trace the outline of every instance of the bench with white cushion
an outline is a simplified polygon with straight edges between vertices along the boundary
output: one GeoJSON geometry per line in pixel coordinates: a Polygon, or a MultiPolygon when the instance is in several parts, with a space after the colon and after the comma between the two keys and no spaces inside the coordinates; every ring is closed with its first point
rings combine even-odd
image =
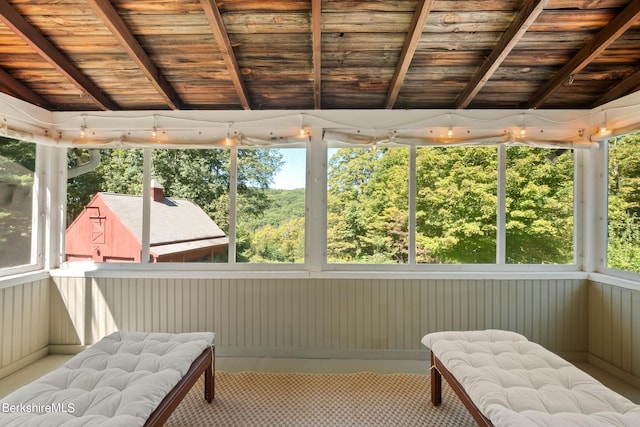
{"type": "Polygon", "coordinates": [[[209,332],[172,334],[164,333],[116,332],[107,336],[72,358],[61,367],[22,387],[0,400],[0,425],[21,427],[52,426],[77,427],[98,426],[143,426],[162,425],[203,373],[205,377],[205,399],[210,403],[214,397],[214,334],[209,332]]]}
{"type": "Polygon", "coordinates": [[[431,398],[434,405],[441,404],[441,376],[445,378],[480,426],[640,426],[640,406],[608,388],[586,373],[538,344],[529,341],[523,336],[513,332],[497,330],[455,331],[430,333],[423,337],[422,343],[431,350],[431,398]]]}

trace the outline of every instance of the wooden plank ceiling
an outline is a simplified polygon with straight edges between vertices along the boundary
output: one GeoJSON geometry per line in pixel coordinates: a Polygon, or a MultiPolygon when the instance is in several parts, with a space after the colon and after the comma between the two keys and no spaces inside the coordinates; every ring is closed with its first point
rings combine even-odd
{"type": "Polygon", "coordinates": [[[128,110],[349,109],[501,109],[546,108],[589,109],[640,89],[640,0],[374,0],[370,1],[320,0],[249,1],[243,0],[0,0],[0,91],[54,111],[128,110]]]}

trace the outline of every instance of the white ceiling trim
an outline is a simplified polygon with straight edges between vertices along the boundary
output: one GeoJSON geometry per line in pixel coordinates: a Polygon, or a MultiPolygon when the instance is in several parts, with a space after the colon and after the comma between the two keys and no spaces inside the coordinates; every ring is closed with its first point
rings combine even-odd
{"type": "Polygon", "coordinates": [[[249,146],[304,145],[313,132],[337,132],[369,140],[425,145],[455,143],[464,145],[495,138],[495,143],[539,143],[553,146],[569,144],[588,147],[606,138],[640,129],[640,92],[591,110],[315,110],[293,111],[262,110],[256,111],[203,111],[197,110],[151,111],[52,112],[0,93],[0,134],[41,144],[58,146],[115,147],[120,146],[145,148],[164,147],[187,148],[221,147],[231,145],[249,146]],[[526,128],[526,137],[521,137],[519,131],[526,128]],[[599,134],[602,127],[607,127],[607,133],[599,134]]]}

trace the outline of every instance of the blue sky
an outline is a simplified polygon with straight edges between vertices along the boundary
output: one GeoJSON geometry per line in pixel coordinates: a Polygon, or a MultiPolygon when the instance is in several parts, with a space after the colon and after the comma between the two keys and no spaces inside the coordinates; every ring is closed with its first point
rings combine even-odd
{"type": "Polygon", "coordinates": [[[280,189],[288,189],[305,188],[306,162],[306,150],[303,148],[287,148],[279,150],[283,155],[284,164],[281,170],[275,177],[273,188],[280,189]]]}

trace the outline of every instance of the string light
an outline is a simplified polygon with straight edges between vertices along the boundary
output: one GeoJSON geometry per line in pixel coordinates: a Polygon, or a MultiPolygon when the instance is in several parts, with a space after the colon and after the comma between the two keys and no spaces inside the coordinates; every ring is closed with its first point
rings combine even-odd
{"type": "Polygon", "coordinates": [[[85,130],[86,128],[86,118],[83,114],[82,119],[82,123],[80,127],[80,136],[81,138],[85,138],[86,134],[85,130]]]}
{"type": "Polygon", "coordinates": [[[155,114],[153,117],[154,121],[151,135],[154,140],[157,138],[157,117],[155,114]]]}
{"type": "MultiPolygon", "coordinates": [[[[418,121],[413,121],[401,124],[403,136],[401,139],[397,130],[382,127],[370,129],[386,134],[381,140],[382,144],[392,143],[421,145],[423,137],[418,136],[424,130],[427,134],[424,140],[437,139],[437,133],[442,138],[447,138],[449,143],[460,141],[472,140],[479,134],[486,138],[494,131],[496,138],[506,138],[509,134],[513,141],[517,140],[522,142],[532,131],[527,130],[526,114],[521,111],[516,114],[500,119],[507,119],[512,123],[497,128],[490,124],[493,120],[468,117],[450,112],[446,112],[418,121]],[[488,123],[477,125],[467,123],[470,121],[488,123]],[[464,119],[454,127],[453,122],[454,117],[457,121],[464,119]]],[[[299,143],[301,139],[309,136],[314,125],[310,122],[310,128],[305,127],[307,121],[306,117],[307,113],[297,112],[295,117],[291,115],[285,116],[290,120],[298,118],[298,130],[293,129],[293,137],[286,135],[273,136],[275,132],[270,132],[269,136],[265,137],[261,134],[248,136],[249,139],[260,140],[259,144],[270,145],[276,145],[291,141],[299,143]]],[[[108,138],[118,129],[101,126],[100,116],[93,116],[82,113],[75,116],[75,121],[80,115],[81,121],[79,132],[81,138],[108,138]],[[92,118],[90,134],[87,134],[87,116],[92,118]],[[93,130],[95,120],[96,126],[93,130]]],[[[230,146],[239,146],[245,141],[245,137],[238,133],[245,123],[259,130],[255,132],[267,132],[269,124],[254,127],[251,120],[241,121],[239,129],[232,133],[230,127],[238,124],[233,122],[216,121],[196,119],[181,119],[190,121],[205,122],[212,126],[227,126],[224,143],[219,139],[218,144],[230,146]]],[[[611,136],[611,131],[608,127],[608,111],[601,110],[601,124],[593,126],[597,119],[592,121],[592,133],[601,137],[611,136]]],[[[147,142],[156,141],[165,135],[159,133],[158,122],[159,118],[165,115],[152,114],[146,116],[146,120],[152,117],[153,125],[151,130],[146,129],[147,142]]],[[[189,138],[185,133],[194,131],[192,127],[184,126],[178,126],[176,136],[179,140],[189,138]]],[[[533,113],[533,117],[553,123],[552,129],[556,130],[555,124],[568,123],[555,121],[533,113]]],[[[127,130],[119,129],[131,136],[144,129],[139,127],[127,130]]],[[[353,124],[348,122],[343,123],[337,122],[331,123],[354,129],[353,124]]],[[[370,139],[365,143],[375,148],[375,144],[370,139]]],[[[310,116],[314,121],[322,117],[310,116]]],[[[540,128],[540,138],[544,130],[540,128]]],[[[533,136],[537,141],[539,136],[533,136]]],[[[541,138],[546,141],[551,138],[541,138]]],[[[206,144],[200,140],[199,143],[206,144]]]]}
{"type": "Polygon", "coordinates": [[[306,131],[304,125],[304,114],[301,114],[301,121],[300,130],[299,132],[300,136],[304,136],[306,135],[306,131]]]}
{"type": "Polygon", "coordinates": [[[230,124],[227,124],[227,128],[225,142],[227,146],[229,146],[231,145],[230,130],[230,124]]]}
{"type": "Polygon", "coordinates": [[[604,136],[604,135],[608,134],[607,121],[606,110],[604,113],[604,118],[599,131],[600,135],[604,136]]]}

